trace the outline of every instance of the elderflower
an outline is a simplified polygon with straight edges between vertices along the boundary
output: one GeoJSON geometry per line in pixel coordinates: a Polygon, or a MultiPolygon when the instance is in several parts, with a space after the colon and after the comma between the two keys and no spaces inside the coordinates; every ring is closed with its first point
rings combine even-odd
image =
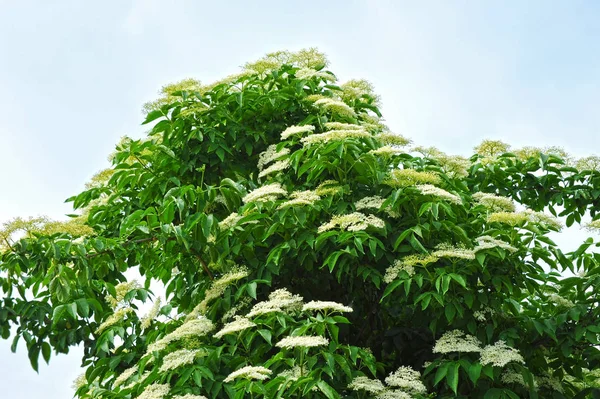
{"type": "Polygon", "coordinates": [[[248,276],[249,272],[247,268],[236,266],[219,278],[213,281],[210,287],[205,291],[203,300],[188,314],[187,319],[188,320],[195,318],[200,314],[204,314],[208,309],[208,304],[215,299],[220,297],[230,285],[248,276]]]}
{"type": "Polygon", "coordinates": [[[378,218],[373,215],[366,215],[359,212],[354,212],[354,213],[343,215],[338,215],[333,217],[330,222],[322,225],[318,228],[318,233],[322,233],[338,227],[343,230],[352,231],[358,231],[365,230],[370,227],[381,229],[385,228],[385,223],[382,219],[378,218]]]}
{"type": "Polygon", "coordinates": [[[436,174],[432,172],[427,172],[417,171],[413,169],[396,169],[391,172],[388,178],[384,183],[395,188],[399,188],[421,184],[439,184],[441,181],[440,177],[436,174]]]}
{"type": "Polygon", "coordinates": [[[548,375],[543,375],[545,376],[540,376],[536,377],[535,382],[536,382],[538,386],[547,388],[561,393],[564,392],[561,382],[557,379],[548,375]]]}
{"type": "Polygon", "coordinates": [[[460,259],[471,260],[475,259],[475,254],[474,250],[469,249],[461,247],[455,247],[449,244],[441,244],[436,247],[436,251],[431,254],[434,256],[440,258],[446,257],[447,258],[456,258],[460,259]]]}
{"type": "Polygon", "coordinates": [[[118,283],[115,287],[116,296],[107,295],[106,299],[110,306],[114,309],[118,308],[120,306],[125,306],[125,296],[130,292],[135,289],[141,288],[139,284],[136,280],[132,280],[134,281],[118,283]]]}
{"type": "Polygon", "coordinates": [[[206,397],[202,395],[186,394],[184,395],[177,395],[172,397],[172,399],[207,399],[206,397]]]}
{"type": "Polygon", "coordinates": [[[367,138],[372,137],[371,134],[364,130],[355,130],[351,129],[349,130],[331,130],[324,133],[314,134],[308,136],[300,139],[304,146],[320,143],[327,143],[331,141],[343,141],[352,138],[367,138]]]}
{"type": "Polygon", "coordinates": [[[485,322],[487,319],[486,314],[494,315],[495,311],[491,308],[489,307],[484,308],[484,309],[473,312],[473,317],[477,320],[481,322],[485,322]]]}
{"type": "Polygon", "coordinates": [[[540,226],[558,231],[562,229],[563,225],[557,218],[545,214],[541,212],[535,212],[530,210],[526,210],[521,212],[499,212],[493,213],[488,216],[488,222],[495,222],[508,224],[514,226],[529,222],[540,225],[540,226]]]}
{"type": "Polygon", "coordinates": [[[433,353],[442,353],[442,354],[454,352],[459,352],[463,353],[472,352],[481,352],[481,342],[475,337],[458,330],[453,330],[445,333],[437,340],[433,349],[433,353]]]}
{"type": "MultiPolygon", "coordinates": [[[[508,384],[513,384],[522,386],[526,388],[528,388],[528,386],[524,380],[522,374],[517,372],[513,370],[507,370],[501,375],[501,379],[503,383],[508,384]]],[[[538,385],[534,381],[534,387],[538,385]]]]}
{"type": "Polygon", "coordinates": [[[394,372],[390,374],[385,380],[386,384],[392,387],[399,388],[412,393],[425,393],[426,389],[425,385],[420,381],[421,376],[420,372],[414,370],[408,366],[401,366],[394,372]]]}
{"type": "Polygon", "coordinates": [[[85,373],[82,373],[73,381],[72,386],[73,390],[77,391],[78,390],[88,384],[87,379],[85,375],[85,373]]]}
{"type": "Polygon", "coordinates": [[[254,317],[260,315],[272,313],[283,313],[295,311],[301,309],[302,305],[302,297],[298,295],[293,295],[286,289],[278,289],[271,293],[268,300],[255,304],[248,314],[245,316],[248,318],[254,317]]]}
{"type": "Polygon", "coordinates": [[[185,321],[181,326],[157,341],[149,345],[147,349],[147,354],[156,351],[160,351],[167,347],[172,342],[178,341],[183,339],[206,335],[215,328],[211,320],[204,317],[185,321]]]}
{"type": "Polygon", "coordinates": [[[207,354],[206,350],[202,349],[196,349],[192,350],[188,349],[182,349],[175,351],[168,354],[163,358],[163,362],[159,370],[161,372],[167,372],[175,369],[184,365],[192,364],[197,356],[207,354]]]}
{"type": "Polygon", "coordinates": [[[379,210],[384,202],[386,200],[385,199],[379,196],[371,196],[369,197],[365,197],[359,200],[355,203],[355,210],[370,209],[374,209],[379,210]]]}
{"type": "Polygon", "coordinates": [[[396,155],[402,152],[403,151],[399,149],[394,147],[388,146],[382,146],[382,147],[372,150],[369,151],[370,154],[382,156],[391,156],[396,155]]]}
{"type": "Polygon", "coordinates": [[[284,148],[277,152],[277,145],[274,144],[269,146],[266,150],[259,155],[258,165],[259,170],[263,170],[266,165],[273,161],[277,160],[282,157],[290,153],[290,151],[288,148],[284,148]]]}
{"type": "Polygon", "coordinates": [[[474,252],[476,252],[487,249],[496,248],[501,248],[510,252],[516,252],[517,248],[514,247],[507,243],[503,241],[487,235],[481,236],[475,239],[478,245],[474,248],[474,252]]]}
{"type": "Polygon", "coordinates": [[[348,388],[357,391],[362,390],[371,393],[378,393],[384,391],[385,387],[381,381],[376,379],[371,379],[365,376],[359,376],[354,378],[348,388]]]}
{"type": "Polygon", "coordinates": [[[222,336],[236,332],[242,331],[246,329],[251,328],[256,326],[256,324],[246,318],[241,317],[237,316],[234,321],[230,322],[223,326],[221,330],[214,335],[215,338],[221,338],[222,336]]]}
{"type": "Polygon", "coordinates": [[[365,130],[362,126],[355,124],[336,122],[326,122],[324,125],[327,130],[365,130]]]}
{"type": "Polygon", "coordinates": [[[125,370],[117,377],[113,383],[113,387],[118,387],[124,383],[125,382],[139,370],[138,365],[136,365],[132,367],[125,370]]]}
{"type": "Polygon", "coordinates": [[[515,212],[515,204],[510,198],[498,196],[488,193],[478,192],[474,194],[473,193],[472,197],[476,204],[482,205],[488,209],[495,212],[515,212]]]}
{"type": "Polygon", "coordinates": [[[401,390],[384,390],[383,392],[379,393],[376,397],[376,399],[411,399],[414,397],[413,396],[401,390]]]}
{"type": "Polygon", "coordinates": [[[252,191],[242,198],[243,203],[259,202],[263,202],[274,201],[280,196],[287,195],[287,193],[282,187],[279,183],[274,183],[257,188],[252,191]]]}
{"type": "Polygon", "coordinates": [[[552,302],[558,307],[567,308],[571,308],[575,306],[575,304],[571,301],[557,294],[551,294],[548,299],[552,302]]]}
{"type": "Polygon", "coordinates": [[[507,346],[504,340],[500,340],[492,345],[488,345],[481,350],[480,359],[480,363],[484,366],[491,363],[494,366],[503,367],[510,362],[525,363],[523,358],[520,354],[517,349],[507,346]]]}
{"type": "Polygon", "coordinates": [[[320,184],[315,191],[316,194],[320,196],[335,195],[343,192],[343,188],[341,187],[339,182],[332,180],[326,180],[320,184]]]}
{"type": "Polygon", "coordinates": [[[321,78],[328,81],[335,81],[337,80],[333,74],[328,72],[321,71],[317,71],[311,68],[302,68],[295,72],[296,78],[301,79],[310,79],[314,77],[321,78]]]}
{"type": "Polygon", "coordinates": [[[108,328],[122,321],[128,313],[133,312],[133,308],[119,308],[112,314],[97,328],[96,333],[99,334],[108,328]]]}
{"type": "Polygon", "coordinates": [[[260,366],[246,366],[231,373],[225,378],[223,382],[227,383],[239,378],[242,378],[250,380],[264,380],[268,378],[273,372],[267,368],[260,366]]]}
{"type": "Polygon", "coordinates": [[[146,315],[142,318],[141,323],[141,327],[142,329],[146,329],[150,326],[151,322],[155,319],[159,312],[161,308],[161,300],[159,296],[155,301],[152,307],[146,315]]]}
{"type": "Polygon", "coordinates": [[[296,347],[300,347],[307,348],[313,347],[324,346],[329,344],[329,340],[323,337],[319,336],[291,336],[285,338],[278,342],[275,346],[280,347],[286,349],[292,349],[296,347]]]}
{"type": "Polygon", "coordinates": [[[224,219],[218,223],[219,229],[224,230],[229,229],[235,227],[242,218],[244,216],[242,216],[235,212],[233,212],[224,219]]]}
{"type": "Polygon", "coordinates": [[[146,387],[146,389],[135,399],[162,399],[169,393],[170,389],[170,384],[159,384],[155,383],[146,387]]]}
{"type": "Polygon", "coordinates": [[[353,118],[357,116],[354,109],[342,101],[337,100],[330,98],[321,98],[314,102],[314,105],[323,110],[342,117],[346,117],[353,118]]]}
{"type": "Polygon", "coordinates": [[[286,169],[290,166],[290,161],[286,159],[287,160],[278,161],[274,163],[270,166],[263,170],[259,173],[258,177],[261,178],[273,173],[285,170],[286,169]]]}
{"type": "Polygon", "coordinates": [[[590,231],[595,231],[593,230],[600,231],[600,219],[596,219],[598,220],[594,220],[585,225],[586,229],[587,229],[590,231]]]}
{"type": "Polygon", "coordinates": [[[300,375],[306,374],[306,370],[297,365],[291,369],[283,371],[278,374],[278,377],[281,377],[292,381],[296,381],[302,376],[300,375]]]}
{"type": "Polygon", "coordinates": [[[400,274],[403,270],[411,278],[415,273],[413,265],[405,263],[401,260],[395,260],[391,267],[387,268],[384,276],[383,281],[388,284],[395,280],[400,274]]]}
{"type": "Polygon", "coordinates": [[[384,133],[381,133],[375,136],[378,141],[384,145],[402,147],[408,145],[412,141],[400,135],[395,134],[387,132],[384,133]]]}
{"type": "Polygon", "coordinates": [[[281,134],[281,140],[284,140],[292,136],[294,136],[303,133],[309,133],[314,131],[315,130],[315,126],[311,125],[304,125],[300,126],[291,126],[285,129],[281,134]]]}
{"type": "Polygon", "coordinates": [[[447,191],[430,184],[425,184],[423,185],[417,185],[416,188],[420,191],[422,195],[428,195],[440,198],[448,201],[455,204],[460,205],[462,204],[462,199],[458,196],[447,191]]]}
{"type": "Polygon", "coordinates": [[[311,301],[302,306],[302,311],[317,310],[329,310],[335,312],[353,312],[353,308],[331,301],[311,301]]]}
{"type": "Polygon", "coordinates": [[[284,202],[279,205],[277,209],[283,209],[289,207],[308,205],[312,205],[321,198],[316,192],[308,190],[304,191],[296,191],[291,193],[290,196],[292,199],[284,202]]]}

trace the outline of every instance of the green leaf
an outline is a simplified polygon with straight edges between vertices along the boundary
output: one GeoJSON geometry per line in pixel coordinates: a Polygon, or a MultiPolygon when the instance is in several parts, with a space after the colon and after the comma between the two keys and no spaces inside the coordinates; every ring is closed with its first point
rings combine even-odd
{"type": "Polygon", "coordinates": [[[457,394],[458,385],[459,377],[459,368],[460,364],[458,363],[452,363],[448,370],[448,373],[446,377],[447,384],[448,384],[455,394],[457,394]]]}
{"type": "Polygon", "coordinates": [[[323,380],[317,381],[317,385],[321,391],[325,394],[328,399],[337,399],[340,397],[339,396],[335,390],[328,384],[323,380]]]}

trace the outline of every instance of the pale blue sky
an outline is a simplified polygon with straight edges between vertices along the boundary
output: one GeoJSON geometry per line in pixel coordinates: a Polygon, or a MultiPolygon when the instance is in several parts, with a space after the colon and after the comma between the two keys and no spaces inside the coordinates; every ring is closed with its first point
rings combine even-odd
{"type": "MultiPolygon", "coordinates": [[[[163,84],[186,77],[195,77],[208,82],[237,71],[237,67],[270,51],[316,46],[329,55],[332,70],[342,79],[367,78],[382,96],[384,114],[390,127],[422,145],[435,145],[450,153],[469,154],[473,146],[485,138],[498,138],[515,145],[560,145],[577,156],[600,152],[600,3],[591,1],[450,1],[355,0],[351,1],[160,1],[154,0],[56,1],[0,1],[0,221],[16,216],[47,214],[57,218],[70,211],[63,199],[82,190],[85,180],[106,165],[106,157],[121,135],[142,135],[140,108],[163,84]]],[[[25,354],[10,355],[7,343],[0,341],[0,382],[3,397],[14,399],[71,397],[70,382],[77,374],[78,356],[63,356],[42,369],[39,376],[30,370],[25,354]]]]}

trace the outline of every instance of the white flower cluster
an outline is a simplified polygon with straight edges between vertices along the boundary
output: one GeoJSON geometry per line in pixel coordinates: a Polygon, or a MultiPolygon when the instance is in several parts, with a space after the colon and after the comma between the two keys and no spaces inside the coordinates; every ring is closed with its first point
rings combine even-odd
{"type": "Polygon", "coordinates": [[[162,399],[169,393],[170,389],[170,384],[155,384],[148,385],[146,388],[136,399],[162,399]]]}
{"type": "Polygon", "coordinates": [[[159,340],[149,345],[147,349],[147,353],[156,351],[160,351],[167,347],[168,344],[186,338],[204,336],[214,329],[214,325],[211,320],[204,317],[192,319],[185,322],[179,327],[159,340]]]}
{"type": "Polygon", "coordinates": [[[418,185],[431,184],[438,184],[442,182],[439,176],[433,172],[425,171],[419,171],[412,169],[395,169],[390,174],[388,178],[384,183],[395,188],[399,188],[418,185]]]}
{"type": "Polygon", "coordinates": [[[481,310],[480,310],[473,312],[473,317],[477,320],[481,322],[486,322],[487,318],[486,314],[489,314],[491,316],[495,314],[495,312],[492,308],[488,307],[486,307],[481,310]]]}
{"type": "MultiPolygon", "coordinates": [[[[501,375],[501,379],[503,383],[508,384],[513,384],[522,386],[526,388],[528,388],[528,386],[524,380],[522,374],[517,372],[513,370],[507,370],[501,375]]],[[[534,386],[538,385],[534,381],[534,386]]]]}
{"type": "Polygon", "coordinates": [[[115,379],[113,383],[113,387],[118,387],[124,383],[132,376],[138,371],[138,365],[134,365],[134,366],[125,370],[115,379]]]}
{"type": "Polygon", "coordinates": [[[300,310],[302,306],[302,297],[298,295],[294,295],[285,289],[278,289],[270,294],[268,300],[255,304],[248,314],[245,316],[248,318],[254,317],[260,315],[278,312],[279,313],[283,313],[300,310]]]}
{"type": "Polygon", "coordinates": [[[283,148],[279,151],[277,151],[277,145],[273,144],[268,147],[265,151],[259,154],[259,158],[258,165],[259,170],[263,170],[265,166],[273,161],[278,160],[282,157],[288,155],[291,151],[287,148],[283,148]]]}
{"type": "Polygon", "coordinates": [[[590,222],[585,225],[586,229],[587,229],[590,231],[599,231],[600,229],[600,219],[598,219],[590,222]]]}
{"type": "Polygon", "coordinates": [[[362,126],[355,124],[336,122],[326,122],[324,125],[327,130],[365,130],[362,126]]]}
{"type": "Polygon", "coordinates": [[[476,203],[482,205],[488,209],[494,212],[515,212],[515,205],[513,201],[509,198],[494,195],[487,193],[479,192],[472,195],[472,197],[476,203]]]}
{"type": "Polygon", "coordinates": [[[113,309],[117,309],[119,307],[127,306],[127,304],[124,300],[125,296],[132,290],[137,289],[141,287],[136,280],[133,280],[129,282],[124,282],[120,283],[115,286],[116,296],[108,295],[106,296],[106,300],[113,309]]]}
{"type": "Polygon", "coordinates": [[[338,215],[333,217],[330,222],[322,225],[318,228],[318,233],[322,233],[337,228],[349,231],[358,231],[365,230],[369,227],[380,229],[385,228],[385,222],[381,219],[373,215],[366,215],[359,212],[356,212],[344,215],[338,215]]]}
{"type": "Polygon", "coordinates": [[[385,380],[387,387],[380,381],[363,376],[355,377],[352,382],[347,388],[357,391],[365,391],[376,395],[376,399],[393,399],[397,398],[404,399],[411,399],[413,394],[426,394],[426,388],[420,379],[422,374],[407,366],[402,366],[395,371],[389,374],[385,380]]]}
{"type": "Polygon", "coordinates": [[[493,213],[488,216],[488,222],[495,222],[507,224],[513,226],[529,222],[532,223],[537,224],[543,227],[559,231],[562,229],[563,225],[557,218],[540,212],[535,212],[530,210],[526,210],[521,212],[497,212],[493,213]]]}
{"type": "Polygon", "coordinates": [[[142,318],[141,323],[141,328],[143,329],[147,329],[157,316],[161,308],[161,298],[157,297],[154,302],[152,307],[146,315],[142,318]]]}
{"type": "Polygon", "coordinates": [[[133,312],[133,308],[119,308],[112,314],[97,328],[96,333],[99,334],[108,328],[122,321],[128,313],[133,312]]]}
{"type": "Polygon", "coordinates": [[[287,159],[279,161],[278,161],[274,163],[268,167],[264,169],[259,173],[258,177],[261,178],[276,172],[282,171],[286,169],[290,166],[290,161],[287,159]]]}
{"type": "Polygon", "coordinates": [[[503,340],[500,340],[492,345],[488,345],[481,350],[480,359],[480,363],[484,366],[488,364],[499,367],[503,367],[510,362],[525,363],[523,358],[517,349],[508,346],[503,340]]]}
{"type": "Polygon", "coordinates": [[[561,382],[557,379],[548,375],[543,375],[545,376],[537,376],[535,382],[536,382],[538,386],[543,387],[562,393],[564,392],[561,382]]]}
{"type": "Polygon", "coordinates": [[[343,189],[339,182],[332,180],[327,180],[319,184],[319,185],[315,191],[316,194],[320,196],[335,195],[343,192],[343,189]]]}
{"type": "Polygon", "coordinates": [[[321,109],[336,115],[343,117],[347,117],[352,118],[356,117],[356,114],[352,107],[341,101],[330,98],[321,98],[314,102],[314,105],[321,109]]]}
{"type": "Polygon", "coordinates": [[[474,250],[461,247],[456,247],[449,244],[441,244],[436,247],[436,251],[431,254],[434,256],[440,258],[446,257],[447,258],[455,258],[460,259],[471,260],[475,259],[475,254],[474,250]]]}
{"type": "Polygon", "coordinates": [[[370,154],[382,156],[387,157],[391,156],[396,155],[402,152],[402,150],[396,147],[388,146],[383,146],[376,149],[372,150],[369,151],[370,154]]]}
{"type": "Polygon", "coordinates": [[[400,273],[403,271],[407,273],[409,277],[412,277],[415,273],[413,265],[409,263],[406,263],[402,260],[395,260],[392,266],[387,268],[383,279],[385,283],[390,283],[397,279],[400,273]]]}
{"type": "Polygon", "coordinates": [[[229,374],[224,380],[225,384],[239,378],[251,380],[264,380],[268,378],[273,372],[267,368],[260,366],[246,366],[229,374]]]}
{"type": "Polygon", "coordinates": [[[207,354],[206,350],[202,349],[181,349],[176,351],[175,351],[168,354],[163,358],[163,362],[159,370],[161,372],[165,372],[176,369],[176,368],[193,363],[196,357],[207,354]]]}
{"type": "Polygon", "coordinates": [[[458,330],[453,330],[445,333],[437,340],[433,349],[433,353],[442,353],[442,354],[454,352],[459,352],[463,353],[472,352],[481,352],[482,350],[480,341],[475,337],[458,330]]]}
{"type": "Polygon", "coordinates": [[[311,301],[302,306],[302,311],[314,311],[325,310],[344,313],[347,312],[352,312],[353,310],[352,308],[336,302],[330,301],[311,301]]]}
{"type": "Polygon", "coordinates": [[[286,201],[280,204],[277,209],[283,209],[289,207],[309,205],[312,205],[321,198],[316,192],[309,190],[304,191],[296,191],[291,193],[290,196],[291,200],[286,201]]]}
{"type": "Polygon", "coordinates": [[[242,218],[244,216],[242,216],[235,212],[233,212],[221,221],[218,224],[220,230],[224,230],[229,229],[235,227],[242,218]]]}
{"type": "Polygon", "coordinates": [[[320,143],[327,143],[331,141],[342,141],[346,140],[350,138],[367,138],[373,136],[365,130],[360,130],[350,129],[348,130],[333,130],[322,133],[310,135],[301,139],[301,141],[305,146],[320,143]]]}
{"type": "Polygon", "coordinates": [[[501,248],[510,252],[516,252],[517,248],[514,247],[507,243],[503,241],[487,235],[481,236],[475,239],[478,245],[474,248],[474,252],[476,252],[487,249],[496,248],[501,248]]]}
{"type": "Polygon", "coordinates": [[[417,185],[416,188],[420,191],[422,195],[428,195],[436,197],[458,205],[462,205],[462,199],[458,196],[447,191],[430,184],[425,184],[423,185],[417,185]]]}
{"type": "Polygon", "coordinates": [[[377,134],[376,138],[380,141],[379,142],[385,145],[402,147],[408,145],[411,141],[403,136],[395,134],[388,132],[377,134]]]}
{"type": "Polygon", "coordinates": [[[191,320],[198,317],[199,314],[204,314],[208,309],[208,304],[213,300],[220,297],[231,284],[248,276],[249,272],[247,268],[236,266],[219,278],[212,282],[210,288],[206,289],[204,299],[191,311],[186,318],[186,320],[191,320]]]}
{"type": "Polygon", "coordinates": [[[283,189],[279,183],[273,183],[258,188],[252,191],[242,198],[243,203],[260,202],[268,202],[277,200],[278,197],[287,195],[287,191],[283,189]]]}
{"type": "Polygon", "coordinates": [[[321,71],[317,71],[311,68],[302,68],[295,72],[296,78],[301,79],[310,79],[314,77],[322,78],[327,81],[337,81],[336,77],[332,74],[328,72],[321,71]]]}
{"type": "Polygon", "coordinates": [[[241,317],[237,316],[234,321],[230,322],[223,326],[224,327],[213,336],[216,338],[220,338],[225,335],[251,328],[256,326],[256,324],[246,318],[241,317]]]}
{"type": "Polygon", "coordinates": [[[172,399],[207,399],[206,397],[202,395],[186,394],[184,395],[177,395],[172,397],[172,399]]]}
{"type": "Polygon", "coordinates": [[[575,306],[575,304],[571,301],[555,293],[556,294],[552,294],[547,298],[552,302],[558,307],[567,308],[571,308],[575,306]]]}
{"type": "Polygon", "coordinates": [[[277,375],[280,377],[293,381],[294,381],[298,380],[301,376],[301,375],[306,373],[306,370],[303,370],[300,366],[296,365],[291,369],[283,371],[277,375]]]}
{"type": "Polygon", "coordinates": [[[389,375],[385,380],[386,384],[392,387],[398,388],[402,389],[411,393],[417,393],[421,394],[426,392],[426,388],[424,384],[420,381],[421,375],[419,372],[414,370],[410,367],[402,366],[394,372],[389,375]]]}
{"type": "Polygon", "coordinates": [[[304,133],[309,133],[314,131],[315,130],[315,126],[311,125],[304,125],[300,126],[291,126],[284,130],[281,134],[281,140],[284,140],[292,136],[293,136],[304,133]]]}
{"type": "Polygon", "coordinates": [[[379,210],[384,202],[386,200],[385,199],[379,196],[368,196],[370,197],[365,197],[359,200],[355,203],[355,206],[356,210],[370,209],[374,209],[379,210]]]}
{"type": "Polygon", "coordinates": [[[286,349],[292,349],[297,347],[308,348],[321,346],[325,346],[329,344],[329,340],[323,337],[319,336],[289,336],[279,341],[275,346],[280,347],[286,349]]]}

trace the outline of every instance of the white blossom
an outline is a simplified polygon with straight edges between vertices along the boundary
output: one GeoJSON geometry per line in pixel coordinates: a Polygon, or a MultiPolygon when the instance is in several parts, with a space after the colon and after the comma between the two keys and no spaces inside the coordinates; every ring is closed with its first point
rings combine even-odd
{"type": "Polygon", "coordinates": [[[499,367],[503,367],[510,362],[525,363],[523,358],[520,354],[517,349],[508,346],[503,340],[500,340],[492,345],[488,345],[481,350],[480,359],[480,363],[484,366],[488,364],[499,367]]]}
{"type": "Polygon", "coordinates": [[[96,333],[99,334],[108,328],[122,321],[128,313],[133,312],[133,308],[119,308],[112,314],[97,328],[96,333]]]}
{"type": "Polygon", "coordinates": [[[238,222],[244,217],[235,212],[233,212],[224,219],[218,223],[219,229],[224,230],[229,229],[235,227],[238,223],[238,222]]]}
{"type": "Polygon", "coordinates": [[[291,126],[284,130],[281,134],[281,140],[285,140],[291,136],[297,135],[303,133],[309,133],[314,131],[315,130],[315,126],[311,125],[305,125],[301,126],[291,126]]]}
{"type": "Polygon", "coordinates": [[[201,355],[205,355],[208,353],[203,349],[197,349],[193,350],[187,349],[181,349],[176,351],[169,353],[163,358],[163,362],[159,370],[161,372],[166,372],[175,369],[184,365],[192,364],[194,362],[195,358],[201,355]]]}
{"type": "Polygon", "coordinates": [[[420,381],[421,375],[419,372],[414,370],[408,366],[401,366],[394,372],[389,375],[385,380],[386,384],[392,387],[398,388],[414,393],[425,393],[426,389],[425,385],[420,381]]]}
{"type": "Polygon", "coordinates": [[[242,198],[243,203],[258,202],[262,202],[273,201],[282,196],[287,195],[287,191],[283,189],[279,183],[273,183],[258,188],[252,191],[242,198]]]}
{"type": "Polygon", "coordinates": [[[357,391],[362,390],[371,393],[377,393],[381,392],[385,390],[383,383],[379,380],[375,379],[371,379],[365,376],[359,376],[354,378],[348,388],[357,391]]]}
{"type": "Polygon", "coordinates": [[[496,248],[501,248],[510,252],[516,252],[517,248],[514,247],[507,243],[503,241],[490,236],[484,235],[486,236],[481,236],[476,238],[478,245],[474,248],[474,252],[476,252],[487,249],[496,248]]]}
{"type": "Polygon", "coordinates": [[[305,146],[320,143],[327,143],[331,141],[342,141],[346,140],[350,138],[365,138],[372,137],[371,134],[364,130],[357,130],[352,129],[348,130],[334,130],[328,131],[324,133],[314,134],[308,136],[301,139],[301,141],[305,146]]]}
{"type": "Polygon", "coordinates": [[[177,395],[172,397],[172,399],[207,399],[206,397],[202,395],[186,394],[184,395],[177,395]]]}
{"type": "Polygon", "coordinates": [[[291,152],[288,148],[283,148],[277,152],[277,145],[272,144],[265,151],[259,154],[259,158],[258,165],[259,170],[263,170],[266,165],[273,161],[277,160],[291,152]]]}
{"type": "Polygon", "coordinates": [[[433,349],[433,353],[442,353],[442,354],[454,352],[459,352],[463,353],[472,352],[481,352],[481,342],[474,336],[466,334],[459,330],[453,330],[445,333],[437,340],[433,349]]]}
{"type": "Polygon", "coordinates": [[[115,379],[113,383],[113,387],[117,387],[121,385],[125,382],[139,370],[138,365],[134,365],[134,366],[125,370],[115,379]]]}
{"type": "Polygon", "coordinates": [[[147,329],[157,316],[161,308],[161,298],[157,297],[154,302],[152,307],[146,315],[142,318],[141,323],[141,328],[143,329],[147,329]]]}
{"type": "Polygon", "coordinates": [[[329,340],[323,337],[319,336],[291,336],[285,338],[278,342],[275,346],[280,347],[286,349],[292,349],[296,347],[302,347],[307,348],[320,346],[324,346],[329,344],[329,340]]]}
{"type": "Polygon", "coordinates": [[[309,79],[315,77],[321,78],[328,81],[337,81],[336,77],[332,74],[328,72],[321,71],[317,71],[311,68],[302,68],[295,72],[296,78],[301,79],[309,79]]]}
{"type": "Polygon", "coordinates": [[[148,386],[146,388],[136,399],[164,399],[168,394],[170,390],[170,384],[159,384],[155,383],[148,386]]]}
{"type": "Polygon", "coordinates": [[[246,366],[231,373],[225,378],[224,382],[227,383],[239,378],[251,380],[264,380],[268,378],[273,372],[267,368],[260,366],[246,366]]]}
{"type": "Polygon", "coordinates": [[[268,300],[255,304],[248,314],[245,316],[248,318],[271,313],[282,313],[291,311],[300,310],[302,306],[302,297],[300,296],[291,294],[287,289],[278,289],[270,294],[268,300]]]}
{"type": "Polygon", "coordinates": [[[460,259],[471,260],[475,259],[475,254],[474,250],[461,247],[456,247],[449,244],[441,244],[436,247],[436,251],[433,252],[432,255],[439,258],[456,258],[460,259]]]}
{"type": "Polygon", "coordinates": [[[472,197],[477,204],[480,204],[494,212],[515,212],[515,205],[513,201],[509,198],[494,195],[487,193],[479,192],[472,195],[472,197]]]}
{"type": "Polygon", "coordinates": [[[207,334],[214,329],[214,325],[211,320],[201,316],[200,318],[187,320],[179,327],[172,332],[166,335],[162,338],[148,346],[147,351],[148,353],[164,349],[170,343],[186,338],[192,338],[206,335],[207,334]]]}
{"type": "Polygon", "coordinates": [[[237,316],[234,321],[231,322],[224,325],[222,329],[213,336],[216,338],[220,338],[224,335],[230,334],[232,333],[241,331],[256,326],[256,324],[246,318],[241,317],[237,316]]]}
{"type": "Polygon", "coordinates": [[[462,205],[462,199],[458,196],[447,191],[430,184],[425,184],[423,185],[417,185],[416,188],[420,191],[422,195],[430,195],[447,201],[458,205],[462,205]]]}
{"type": "Polygon", "coordinates": [[[258,177],[261,178],[276,172],[282,171],[286,169],[290,166],[290,161],[286,159],[286,160],[277,161],[270,166],[264,169],[259,173],[258,177]]]}
{"type": "Polygon", "coordinates": [[[352,312],[353,310],[352,308],[336,302],[330,301],[311,301],[302,306],[302,311],[317,310],[328,310],[336,312],[352,312]]]}
{"type": "Polygon", "coordinates": [[[354,118],[356,115],[355,111],[348,105],[342,101],[331,99],[333,98],[321,98],[314,102],[314,105],[319,108],[338,116],[354,118]]]}
{"type": "Polygon", "coordinates": [[[290,196],[291,200],[286,201],[280,204],[277,209],[283,209],[289,207],[309,205],[312,205],[321,198],[316,192],[309,190],[304,191],[296,191],[291,193],[290,196]]]}
{"type": "Polygon", "coordinates": [[[381,219],[373,215],[368,215],[358,212],[347,214],[334,216],[329,222],[322,225],[318,228],[318,233],[322,233],[337,228],[349,231],[358,231],[365,230],[369,227],[377,228],[380,229],[385,228],[385,222],[381,219]]]}
{"type": "Polygon", "coordinates": [[[347,123],[335,122],[326,122],[324,125],[327,130],[364,130],[364,127],[360,126],[361,125],[347,123]]]}
{"type": "Polygon", "coordinates": [[[412,277],[415,273],[413,265],[405,263],[401,260],[395,260],[392,266],[387,268],[383,279],[388,284],[395,280],[400,274],[403,271],[407,273],[409,277],[412,277]]]}
{"type": "Polygon", "coordinates": [[[559,307],[566,308],[571,308],[575,306],[575,304],[571,301],[557,294],[551,294],[548,298],[549,300],[559,307]]]}

